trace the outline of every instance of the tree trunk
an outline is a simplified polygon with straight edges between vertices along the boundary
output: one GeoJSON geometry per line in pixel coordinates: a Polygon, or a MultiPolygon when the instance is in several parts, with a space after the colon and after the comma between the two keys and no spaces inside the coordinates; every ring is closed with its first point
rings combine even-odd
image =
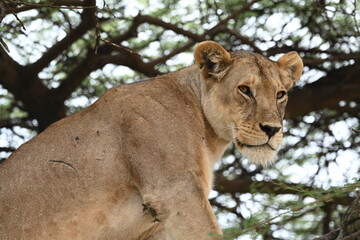
{"type": "Polygon", "coordinates": [[[354,201],[349,207],[345,213],[342,220],[340,233],[337,239],[344,239],[349,240],[356,239],[360,239],[360,194],[359,192],[357,197],[354,201]]]}
{"type": "Polygon", "coordinates": [[[340,229],[337,229],[332,231],[327,234],[320,237],[313,239],[316,240],[359,240],[360,238],[360,193],[358,193],[358,196],[348,208],[343,217],[341,221],[341,224],[340,229]]]}

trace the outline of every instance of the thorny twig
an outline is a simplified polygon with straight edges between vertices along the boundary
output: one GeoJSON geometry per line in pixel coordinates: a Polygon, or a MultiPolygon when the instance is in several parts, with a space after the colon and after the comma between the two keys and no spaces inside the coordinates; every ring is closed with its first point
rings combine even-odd
{"type": "MultiPolygon", "coordinates": [[[[25,32],[26,30],[26,29],[23,23],[18,17],[17,15],[13,10],[7,3],[7,2],[4,1],[4,4],[5,8],[9,10],[14,16],[20,24],[22,27],[25,32]]],[[[13,2],[12,0],[11,2],[13,2]]]]}
{"type": "MultiPolygon", "coordinates": [[[[96,40],[95,47],[95,54],[97,54],[100,40],[101,38],[100,31],[100,27],[99,20],[97,16],[98,11],[97,10],[97,6],[94,13],[95,23],[96,40]]],[[[104,3],[105,5],[105,0],[104,3]]]]}
{"type": "MultiPolygon", "coordinates": [[[[259,229],[266,225],[270,224],[275,220],[281,217],[288,215],[293,215],[301,211],[306,212],[310,212],[316,209],[319,205],[320,204],[324,204],[324,203],[333,201],[334,197],[336,197],[336,193],[330,193],[318,199],[309,203],[287,209],[286,211],[280,213],[275,216],[265,220],[261,221],[258,223],[254,225],[244,229],[239,229],[239,231],[236,231],[230,234],[232,236],[231,237],[235,238],[245,233],[250,231],[259,229]]],[[[342,193],[352,192],[360,186],[358,182],[354,184],[348,184],[350,185],[343,188],[339,190],[342,193]]]]}
{"type": "Polygon", "coordinates": [[[356,133],[360,133],[360,130],[354,129],[351,130],[354,131],[356,133]]]}
{"type": "Polygon", "coordinates": [[[141,55],[124,46],[116,44],[107,40],[103,39],[100,36],[99,40],[107,44],[120,50],[124,50],[131,54],[134,54],[139,56],[141,55]]]}
{"type": "Polygon", "coordinates": [[[83,9],[96,8],[96,6],[59,6],[47,4],[31,3],[25,3],[18,0],[9,0],[11,1],[6,1],[4,2],[9,2],[14,4],[27,6],[43,8],[42,7],[52,8],[67,9],[83,9]]]}

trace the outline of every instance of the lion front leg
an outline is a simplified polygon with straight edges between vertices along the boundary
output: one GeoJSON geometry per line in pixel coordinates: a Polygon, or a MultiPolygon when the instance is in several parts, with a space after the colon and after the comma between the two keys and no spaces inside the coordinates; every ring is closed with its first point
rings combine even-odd
{"type": "Polygon", "coordinates": [[[174,185],[170,188],[158,189],[143,194],[144,204],[143,205],[145,213],[151,215],[155,221],[161,223],[166,233],[174,240],[178,240],[182,239],[187,240],[205,240],[212,239],[210,233],[221,234],[221,231],[217,223],[215,216],[206,196],[199,190],[198,186],[178,186],[174,185]]]}
{"type": "MultiPolygon", "coordinates": [[[[159,126],[156,128],[150,125],[133,121],[131,127],[127,130],[129,134],[122,137],[127,139],[127,143],[132,143],[123,146],[123,153],[125,164],[131,177],[130,182],[139,192],[142,198],[142,206],[137,206],[142,208],[144,213],[152,217],[152,221],[159,222],[169,236],[174,240],[205,240],[212,239],[210,233],[221,234],[221,232],[212,209],[207,198],[211,184],[211,167],[207,158],[207,148],[201,137],[192,135],[195,130],[192,126],[195,124],[190,124],[185,128],[180,130],[173,127],[159,126]],[[141,136],[134,133],[141,133],[141,136]]],[[[142,116],[145,122],[158,121],[159,115],[142,116]]],[[[172,119],[172,115],[167,118],[172,119]]]]}
{"type": "Polygon", "coordinates": [[[143,239],[150,240],[172,240],[172,239],[165,231],[162,225],[159,222],[159,226],[157,230],[145,238],[143,239]]]}
{"type": "Polygon", "coordinates": [[[221,231],[217,223],[216,219],[209,203],[207,199],[201,200],[190,200],[190,197],[189,200],[180,204],[174,209],[175,211],[165,220],[164,225],[165,230],[174,239],[198,239],[196,240],[205,239],[213,239],[210,234],[215,234],[220,235],[221,231]]]}

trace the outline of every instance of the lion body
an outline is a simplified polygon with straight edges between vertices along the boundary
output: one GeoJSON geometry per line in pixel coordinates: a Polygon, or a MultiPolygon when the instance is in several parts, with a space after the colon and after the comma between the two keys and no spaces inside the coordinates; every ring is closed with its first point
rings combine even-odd
{"type": "MultiPolygon", "coordinates": [[[[207,150],[205,142],[206,133],[200,106],[194,95],[183,93],[175,77],[161,78],[113,88],[90,107],[56,123],[31,141],[23,145],[6,161],[1,166],[0,236],[15,237],[22,239],[131,239],[144,238],[160,229],[159,224],[154,218],[159,218],[143,211],[145,202],[137,189],[148,181],[155,181],[147,187],[157,187],[151,185],[161,181],[162,175],[155,173],[161,168],[166,177],[175,180],[193,176],[178,176],[173,171],[175,167],[189,173],[206,176],[203,183],[206,197],[210,190],[212,166],[208,166],[205,155],[214,155],[207,150]],[[149,179],[142,179],[142,175],[147,175],[149,179]],[[164,162],[165,158],[173,161],[164,162]]],[[[168,190],[180,193],[181,189],[170,185],[168,190]]]]}
{"type": "MultiPolygon", "coordinates": [[[[210,232],[221,234],[207,197],[211,189],[213,164],[219,159],[230,142],[238,142],[238,148],[247,148],[243,141],[247,141],[250,152],[254,143],[238,136],[232,136],[239,126],[233,127],[229,133],[226,127],[239,114],[224,105],[230,104],[226,96],[214,96],[220,92],[226,93],[234,90],[223,86],[221,91],[216,89],[221,87],[221,81],[205,85],[201,70],[195,65],[185,69],[138,83],[115,87],[102,96],[91,106],[54,124],[29,142],[24,144],[4,162],[0,166],[0,239],[181,239],[207,239],[210,232]]],[[[255,155],[262,158],[271,150],[259,150],[255,155]]],[[[224,76],[233,76],[232,71],[237,71],[233,65],[224,76]]],[[[247,132],[251,131],[252,125],[243,120],[247,132]]],[[[282,133],[278,137],[274,137],[277,149],[282,133]]],[[[257,133],[259,139],[263,136],[257,133]]]]}

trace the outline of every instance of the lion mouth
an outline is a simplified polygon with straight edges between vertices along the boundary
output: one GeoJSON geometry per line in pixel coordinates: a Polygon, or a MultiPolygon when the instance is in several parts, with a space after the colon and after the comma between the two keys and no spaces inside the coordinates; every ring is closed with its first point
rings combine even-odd
{"type": "Polygon", "coordinates": [[[268,142],[263,144],[255,145],[243,144],[245,143],[240,142],[240,140],[236,139],[236,145],[239,147],[253,148],[268,147],[272,150],[275,151],[275,148],[271,146],[268,142]]]}

